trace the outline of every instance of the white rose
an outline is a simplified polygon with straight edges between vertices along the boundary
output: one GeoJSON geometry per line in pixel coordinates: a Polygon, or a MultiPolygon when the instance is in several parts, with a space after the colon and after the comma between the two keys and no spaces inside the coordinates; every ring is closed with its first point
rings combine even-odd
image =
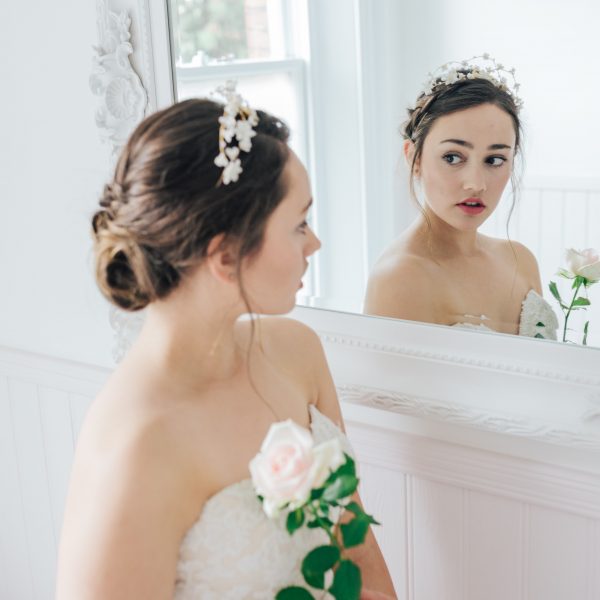
{"type": "Polygon", "coordinates": [[[568,271],[572,278],[579,276],[583,277],[592,283],[600,281],[600,257],[597,251],[590,248],[580,251],[575,250],[571,248],[567,250],[565,255],[568,271]]]}
{"type": "Polygon", "coordinates": [[[249,467],[253,483],[258,495],[263,496],[263,509],[269,517],[276,517],[286,504],[290,510],[295,510],[309,500],[311,490],[322,486],[331,472],[343,464],[345,459],[339,440],[334,438],[315,447],[311,433],[289,419],[272,425],[262,445],[259,453],[250,463],[249,467]]]}
{"type": "Polygon", "coordinates": [[[257,494],[263,497],[263,508],[269,517],[275,517],[288,502],[291,509],[297,508],[308,500],[313,484],[313,439],[309,432],[289,419],[272,425],[261,447],[259,454],[251,461],[249,466],[252,479],[257,494]]]}
{"type": "Polygon", "coordinates": [[[330,440],[322,443],[314,448],[313,453],[314,457],[313,472],[313,487],[317,488],[323,485],[331,472],[334,471],[345,462],[345,457],[341,447],[340,441],[335,437],[330,440]]]}

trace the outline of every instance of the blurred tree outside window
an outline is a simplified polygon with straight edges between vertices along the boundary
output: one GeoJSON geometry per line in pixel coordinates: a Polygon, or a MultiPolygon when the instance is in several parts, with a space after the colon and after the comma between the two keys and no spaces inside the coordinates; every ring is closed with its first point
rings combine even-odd
{"type": "Polygon", "coordinates": [[[272,46],[269,34],[269,0],[171,0],[171,18],[173,22],[175,60],[178,66],[191,65],[197,66],[242,60],[263,60],[273,58],[272,46]]]}

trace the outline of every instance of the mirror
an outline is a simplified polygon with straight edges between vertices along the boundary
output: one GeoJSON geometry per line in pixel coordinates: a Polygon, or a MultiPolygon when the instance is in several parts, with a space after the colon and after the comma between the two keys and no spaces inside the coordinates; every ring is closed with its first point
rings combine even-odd
{"type": "MultiPolygon", "coordinates": [[[[169,0],[177,98],[204,95],[228,78],[238,79],[242,93],[252,104],[284,117],[293,131],[292,146],[308,167],[315,190],[314,225],[324,245],[308,276],[302,305],[362,313],[368,276],[381,253],[419,214],[408,193],[408,173],[402,154],[402,140],[398,130],[429,72],[448,60],[459,60],[487,52],[507,66],[515,67],[524,106],[520,114],[524,129],[522,176],[516,206],[509,221],[511,194],[508,188],[497,209],[478,231],[496,238],[509,239],[522,243],[535,255],[540,269],[543,294],[559,320],[558,340],[563,338],[564,312],[548,289],[554,281],[566,305],[572,300],[571,281],[556,276],[558,269],[566,266],[563,256],[566,248],[600,248],[600,178],[596,173],[595,142],[600,136],[600,124],[593,101],[600,87],[592,65],[600,47],[596,31],[600,7],[590,0],[537,2],[528,0],[492,4],[466,0],[424,0],[418,4],[384,0],[378,2],[334,0],[326,3],[310,0],[169,0]]],[[[586,344],[600,347],[600,284],[588,288],[590,306],[571,312],[565,338],[576,343],[583,342],[585,321],[589,321],[586,344]]],[[[483,307],[467,311],[479,315],[487,313],[483,307]]]]}

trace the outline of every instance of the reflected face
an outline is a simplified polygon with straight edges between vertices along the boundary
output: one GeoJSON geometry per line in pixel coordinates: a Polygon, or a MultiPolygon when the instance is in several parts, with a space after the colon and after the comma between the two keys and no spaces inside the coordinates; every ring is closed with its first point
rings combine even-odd
{"type": "Polygon", "coordinates": [[[484,104],[443,116],[436,120],[425,140],[417,171],[429,210],[446,223],[459,230],[476,230],[494,211],[512,173],[516,137],[512,119],[503,109],[491,104],[484,104]]]}
{"type": "Polygon", "coordinates": [[[253,310],[265,314],[280,314],[289,312],[294,306],[297,292],[302,286],[301,280],[308,266],[308,258],[321,247],[321,243],[307,223],[307,214],[312,202],[310,186],[306,170],[295,154],[291,151],[283,175],[288,185],[288,191],[267,222],[262,246],[258,254],[248,259],[247,265],[244,271],[244,285],[249,297],[253,310]]]}

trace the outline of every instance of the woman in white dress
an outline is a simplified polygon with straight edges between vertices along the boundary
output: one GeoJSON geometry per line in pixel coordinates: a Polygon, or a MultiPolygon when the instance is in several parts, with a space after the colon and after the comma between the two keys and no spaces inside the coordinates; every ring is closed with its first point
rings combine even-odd
{"type": "Polygon", "coordinates": [[[387,248],[376,264],[369,279],[364,308],[365,313],[447,325],[459,325],[535,337],[555,338],[558,324],[555,314],[543,299],[537,260],[523,244],[505,239],[494,239],[477,231],[496,209],[507,183],[514,175],[514,162],[521,148],[522,133],[519,112],[518,84],[514,84],[514,70],[508,71],[485,55],[460,63],[444,65],[433,75],[418,99],[403,127],[404,151],[410,170],[410,193],[416,200],[415,181],[419,184],[423,197],[421,212],[416,221],[387,248]]]}
{"type": "MultiPolygon", "coordinates": [[[[309,258],[321,245],[305,220],[312,199],[306,170],[287,145],[287,126],[265,113],[251,111],[234,94],[226,104],[198,99],[184,101],[148,117],[137,127],[120,156],[112,183],[108,184],[93,219],[97,282],[105,297],[121,308],[132,311],[146,308],[145,322],[137,340],[91,405],[81,431],[74,461],[59,552],[57,599],[64,600],[272,598],[284,586],[301,583],[300,563],[309,550],[323,542],[316,529],[299,531],[291,538],[283,524],[266,518],[249,479],[248,463],[256,455],[271,424],[288,418],[311,430],[317,442],[337,435],[346,444],[337,396],[318,337],[303,324],[279,317],[239,319],[245,313],[276,315],[291,311],[309,258]]],[[[395,597],[391,579],[371,532],[365,544],[349,554],[363,570],[364,598],[395,597]]]]}

